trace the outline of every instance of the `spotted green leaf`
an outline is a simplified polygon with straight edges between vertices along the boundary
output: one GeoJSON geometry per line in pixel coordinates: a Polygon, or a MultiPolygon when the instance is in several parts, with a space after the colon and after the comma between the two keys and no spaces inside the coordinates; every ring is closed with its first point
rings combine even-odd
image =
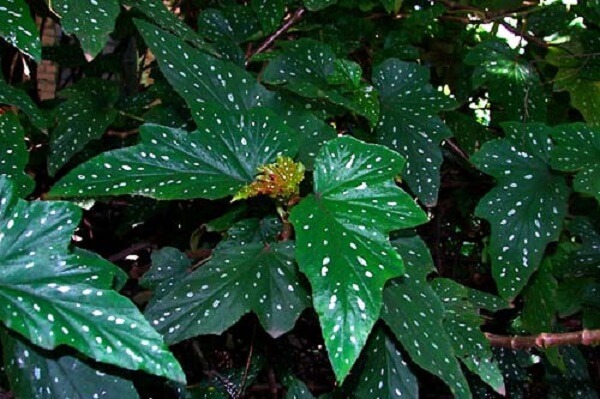
{"type": "Polygon", "coordinates": [[[468,384],[455,357],[451,339],[446,330],[443,323],[445,312],[442,302],[435,292],[427,282],[426,278],[428,274],[434,271],[433,261],[426,245],[419,236],[409,231],[404,231],[400,236],[393,240],[393,245],[406,264],[406,271],[403,276],[392,281],[384,291],[384,304],[382,310],[381,317],[390,328],[410,357],[417,365],[437,376],[447,384],[456,398],[471,398],[468,384]]]}
{"type": "Polygon", "coordinates": [[[54,0],[50,3],[52,8],[61,18],[60,22],[63,29],[67,33],[76,35],[80,42],[87,59],[93,59],[97,54],[101,52],[107,42],[108,36],[113,30],[116,19],[120,11],[119,0],[54,0]]]}
{"type": "Polygon", "coordinates": [[[574,251],[569,253],[567,261],[563,266],[563,273],[572,276],[593,276],[600,277],[600,228],[590,220],[582,217],[577,217],[569,224],[569,231],[571,235],[575,237],[581,242],[581,246],[574,251]]]}
{"type": "Polygon", "coordinates": [[[600,113],[597,111],[600,107],[600,80],[594,80],[586,79],[580,76],[580,67],[575,68],[560,68],[555,78],[555,90],[559,91],[566,90],[570,94],[571,105],[581,113],[587,123],[595,128],[600,127],[600,113]]]}
{"type": "Polygon", "coordinates": [[[42,129],[46,128],[48,125],[48,121],[32,100],[25,92],[10,85],[0,78],[0,104],[12,105],[17,107],[28,116],[31,121],[37,128],[42,129]]]}
{"type": "Polygon", "coordinates": [[[135,8],[145,15],[151,22],[172,33],[176,36],[190,43],[196,47],[210,52],[214,51],[196,32],[182,21],[172,12],[167,8],[165,3],[160,0],[121,0],[122,4],[135,8]]]}
{"type": "Polygon", "coordinates": [[[71,354],[61,354],[57,351],[46,351],[34,346],[22,339],[0,330],[0,340],[3,348],[4,362],[11,389],[15,396],[21,398],[53,399],[58,398],[68,398],[77,399],[89,398],[120,399],[125,397],[129,399],[135,399],[139,397],[132,382],[102,368],[97,364],[86,362],[71,354]]]}
{"type": "Polygon", "coordinates": [[[553,168],[563,171],[575,172],[577,173],[574,180],[573,185],[575,191],[594,195],[600,202],[600,128],[592,128],[580,123],[573,123],[575,124],[562,125],[555,128],[551,135],[556,144],[553,151],[551,164],[553,168]]]}
{"type": "Polygon", "coordinates": [[[110,82],[101,79],[89,78],[79,82],[75,87],[71,87],[61,94],[68,99],[57,108],[58,125],[52,132],[50,142],[50,151],[48,159],[48,168],[51,176],[57,171],[75,154],[80,151],[91,141],[100,138],[114,121],[118,113],[114,106],[118,96],[118,87],[110,82]]]}
{"type": "Polygon", "coordinates": [[[0,309],[0,318],[5,326],[24,336],[42,348],[52,349],[60,345],[67,345],[98,361],[113,364],[128,369],[141,370],[178,381],[186,381],[183,371],[158,334],[150,326],[132,302],[112,289],[115,277],[122,273],[118,268],[94,254],[83,251],[70,251],[69,246],[72,236],[81,216],[81,211],[74,205],[61,202],[25,202],[17,197],[11,182],[0,175],[0,295],[3,305],[0,309]]]}
{"type": "Polygon", "coordinates": [[[396,186],[393,178],[402,168],[404,160],[400,155],[382,146],[367,144],[346,135],[327,142],[321,149],[315,161],[314,180],[314,194],[305,198],[292,211],[290,218],[295,228],[297,243],[296,255],[300,268],[310,281],[314,292],[313,303],[319,316],[326,346],[338,381],[344,380],[360,353],[379,314],[382,303],[382,290],[387,281],[402,274],[403,270],[402,261],[389,242],[388,235],[390,231],[421,224],[427,220],[426,215],[420,210],[411,197],[396,186]]]}
{"type": "Polygon", "coordinates": [[[432,282],[432,287],[443,302],[446,312],[446,316],[444,320],[444,326],[451,339],[452,345],[456,355],[470,371],[477,375],[497,392],[504,396],[506,392],[502,374],[497,363],[493,359],[493,354],[489,343],[481,329],[484,319],[480,316],[478,303],[471,302],[470,297],[478,297],[493,304],[502,300],[488,294],[467,288],[452,280],[443,278],[437,278],[432,282]]]}
{"type": "Polygon", "coordinates": [[[548,257],[543,260],[539,269],[532,279],[531,283],[524,289],[523,296],[524,305],[521,315],[522,326],[530,333],[540,333],[554,331],[554,322],[557,311],[556,306],[556,299],[558,283],[552,274],[552,266],[551,257],[548,257]]]}
{"type": "Polygon", "coordinates": [[[397,348],[393,339],[388,336],[383,328],[377,326],[371,335],[364,352],[364,369],[356,377],[357,383],[352,396],[357,399],[368,398],[376,399],[403,398],[415,399],[419,398],[419,388],[416,376],[411,371],[401,352],[397,348]]]}
{"type": "Polygon", "coordinates": [[[365,85],[361,87],[354,83],[359,82],[362,71],[358,65],[345,60],[336,59],[332,49],[329,45],[312,39],[300,39],[280,44],[283,49],[282,53],[271,60],[264,71],[262,77],[265,82],[275,85],[280,85],[284,88],[300,96],[311,99],[322,99],[343,107],[368,119],[372,125],[378,121],[379,109],[372,103],[377,101],[377,95],[371,86],[365,85]],[[340,85],[342,64],[349,68],[345,73],[346,77],[341,81],[347,85],[340,85]]]}
{"type": "Polygon", "coordinates": [[[161,199],[221,198],[235,193],[243,186],[253,181],[259,166],[274,162],[278,155],[294,156],[297,151],[294,132],[288,128],[272,113],[264,109],[254,109],[243,115],[205,114],[197,122],[198,130],[191,133],[180,130],[154,125],[144,125],[140,130],[141,144],[104,153],[77,167],[55,185],[49,195],[63,197],[79,197],[132,194],[161,199]]]}
{"type": "Polygon", "coordinates": [[[190,259],[183,253],[176,248],[167,247],[152,252],[151,257],[151,267],[144,275],[139,284],[155,292],[150,302],[151,303],[164,296],[174,287],[178,280],[187,274],[191,269],[192,265],[190,259]]]}
{"type": "Polygon", "coordinates": [[[544,92],[536,70],[532,65],[521,60],[519,54],[505,43],[497,40],[487,40],[478,45],[469,52],[464,60],[465,64],[475,66],[472,79],[475,87],[487,86],[490,101],[493,106],[492,111],[492,120],[497,122],[508,121],[521,121],[525,122],[532,121],[545,122],[547,112],[544,92]]]}
{"type": "Polygon", "coordinates": [[[508,123],[503,125],[507,138],[489,141],[482,146],[481,150],[472,157],[472,161],[479,169],[495,178],[496,186],[481,199],[475,213],[479,217],[487,219],[491,224],[490,254],[492,262],[492,272],[501,296],[508,299],[516,296],[526,284],[530,277],[539,266],[547,244],[558,238],[566,210],[566,202],[569,192],[564,176],[552,171],[549,166],[552,143],[550,137],[551,129],[541,124],[508,123]]]}
{"type": "Polygon", "coordinates": [[[146,316],[169,343],[175,343],[194,336],[206,334],[220,334],[239,320],[244,315],[251,312],[256,314],[266,331],[273,337],[277,337],[292,329],[298,316],[310,303],[309,294],[302,284],[294,259],[294,242],[267,242],[265,238],[253,236],[251,232],[259,230],[259,219],[241,221],[229,231],[229,237],[215,249],[210,261],[175,283],[174,287],[152,303],[146,310],[146,316]]]}
{"type": "Polygon", "coordinates": [[[0,141],[2,144],[2,149],[0,149],[0,175],[5,175],[13,180],[18,196],[24,197],[32,192],[34,186],[34,182],[29,175],[24,172],[25,165],[28,163],[29,155],[25,146],[24,137],[24,131],[16,115],[10,112],[4,114],[0,114],[0,141]]]}
{"type": "Polygon", "coordinates": [[[403,176],[409,186],[421,202],[429,206],[436,205],[440,181],[439,170],[443,160],[439,145],[446,138],[453,134],[438,116],[438,112],[454,107],[454,101],[434,89],[429,83],[429,70],[416,64],[393,59],[388,59],[376,67],[373,74],[374,85],[378,92],[381,106],[380,117],[376,132],[379,143],[383,144],[397,151],[406,158],[406,171],[403,176]]]}
{"type": "Polygon", "coordinates": [[[264,34],[268,34],[276,30],[282,22],[286,8],[286,0],[252,0],[251,5],[262,27],[264,34]]]}
{"type": "Polygon", "coordinates": [[[311,11],[318,11],[337,3],[337,0],[303,0],[303,2],[306,8],[311,11]]]}
{"type": "Polygon", "coordinates": [[[27,55],[37,61],[41,61],[41,43],[39,39],[39,33],[35,23],[30,13],[29,7],[25,0],[5,0],[0,7],[0,36],[27,55]]]}
{"type": "Polygon", "coordinates": [[[194,113],[202,113],[207,111],[207,104],[221,107],[226,110],[237,113],[261,106],[271,95],[265,88],[256,82],[256,78],[241,68],[229,62],[220,60],[204,53],[165,31],[141,20],[136,20],[136,25],[145,41],[157,58],[161,71],[172,86],[182,97],[194,113]]]}

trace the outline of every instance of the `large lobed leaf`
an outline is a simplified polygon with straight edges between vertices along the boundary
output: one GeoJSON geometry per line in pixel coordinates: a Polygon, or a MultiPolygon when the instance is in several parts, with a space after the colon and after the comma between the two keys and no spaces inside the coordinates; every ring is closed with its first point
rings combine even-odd
{"type": "Polygon", "coordinates": [[[5,326],[21,334],[42,348],[52,349],[60,345],[67,345],[98,361],[113,364],[125,368],[144,371],[178,381],[185,381],[185,375],[157,332],[152,329],[133,303],[113,290],[113,280],[120,271],[113,265],[92,253],[81,251],[70,252],[69,247],[71,237],[81,216],[80,210],[73,205],[59,202],[39,202],[27,203],[17,197],[12,184],[6,177],[0,175],[0,295],[3,305],[0,309],[0,318],[5,326]]]}
{"type": "Polygon", "coordinates": [[[113,30],[116,19],[120,11],[120,5],[118,0],[54,0],[50,3],[52,8],[61,18],[61,25],[65,32],[76,35],[80,42],[87,59],[93,59],[97,54],[101,52],[107,42],[108,36],[113,30]]]}
{"type": "Polygon", "coordinates": [[[280,119],[265,109],[254,109],[243,115],[229,115],[217,113],[198,121],[198,130],[192,133],[155,125],[144,125],[140,130],[141,144],[104,153],[77,167],[55,185],[49,195],[64,197],[81,197],[130,194],[141,195],[159,199],[221,198],[233,194],[246,184],[252,182],[259,166],[274,162],[278,155],[294,156],[297,151],[295,132],[285,126],[280,119]]]}
{"type": "Polygon", "coordinates": [[[400,155],[382,146],[366,144],[353,138],[347,136],[329,141],[323,146],[315,162],[314,181],[314,194],[305,198],[292,211],[290,218],[295,227],[297,243],[296,257],[303,273],[308,277],[313,289],[313,303],[319,316],[325,342],[334,371],[339,381],[344,379],[358,357],[379,314],[382,303],[382,290],[387,281],[402,274],[403,268],[401,259],[389,243],[388,236],[389,231],[417,225],[427,221],[426,215],[418,207],[412,198],[395,185],[393,178],[402,168],[404,161],[400,155]]]}
{"type": "Polygon", "coordinates": [[[204,53],[165,31],[144,21],[136,20],[136,25],[145,41],[157,58],[162,73],[173,87],[183,98],[193,113],[201,114],[207,110],[207,106],[218,106],[228,111],[239,113],[264,104],[272,96],[266,89],[256,82],[256,78],[241,68],[229,62],[220,60],[204,53]]]}
{"type": "MultiPolygon", "coordinates": [[[[294,259],[294,242],[271,242],[272,239],[257,233],[261,227],[258,219],[241,221],[229,231],[229,237],[215,249],[210,261],[189,275],[180,275],[171,289],[162,290],[160,297],[156,298],[146,310],[146,316],[159,331],[163,333],[167,342],[175,343],[194,336],[205,334],[220,334],[249,312],[254,312],[267,332],[273,337],[277,337],[292,329],[301,312],[310,304],[310,296],[301,281],[294,259]]],[[[168,265],[152,265],[164,268],[168,265]]]]}
{"type": "Polygon", "coordinates": [[[381,317],[390,328],[410,357],[412,361],[424,369],[436,375],[446,383],[457,398],[471,398],[469,386],[456,359],[451,338],[444,326],[445,310],[439,297],[427,282],[427,275],[434,270],[432,258],[426,245],[418,235],[405,232],[403,235],[393,240],[394,247],[405,261],[406,267],[406,273],[401,277],[392,281],[384,290],[384,302],[381,317]]]}
{"type": "Polygon", "coordinates": [[[17,115],[10,113],[0,114],[0,141],[3,145],[0,158],[0,175],[5,175],[14,182],[16,191],[21,198],[31,193],[34,186],[34,182],[29,175],[23,172],[25,167],[28,162],[29,156],[24,141],[24,131],[19,122],[17,115]]]}
{"type": "Polygon", "coordinates": [[[563,171],[577,172],[573,184],[574,190],[578,192],[590,194],[594,196],[600,201],[600,128],[592,128],[581,123],[573,123],[575,124],[562,125],[555,128],[551,135],[556,142],[556,146],[553,151],[551,165],[557,169],[563,171]]]}
{"type": "Polygon", "coordinates": [[[472,157],[472,161],[479,169],[495,178],[498,185],[482,198],[475,212],[476,216],[487,219],[491,225],[490,253],[492,261],[492,270],[500,295],[505,298],[513,298],[523,289],[530,277],[539,266],[547,244],[557,239],[559,234],[566,211],[566,202],[569,192],[564,176],[552,171],[549,166],[552,145],[550,137],[551,129],[541,124],[508,123],[503,125],[507,138],[489,141],[482,146],[481,150],[472,157]]]}
{"type": "Polygon", "coordinates": [[[436,91],[429,83],[429,70],[416,64],[393,59],[388,59],[374,69],[373,76],[374,87],[378,90],[381,105],[380,118],[376,131],[379,142],[397,151],[406,158],[406,171],[403,176],[410,188],[422,203],[428,206],[436,205],[440,179],[439,170],[443,160],[439,144],[453,134],[438,116],[438,112],[454,107],[454,101],[446,96],[436,91]]]}
{"type": "Polygon", "coordinates": [[[12,391],[16,397],[23,398],[50,399],[60,398],[79,399],[95,398],[112,399],[135,399],[140,398],[132,382],[124,378],[99,368],[97,364],[91,365],[72,355],[55,353],[43,350],[28,343],[24,340],[11,335],[4,331],[0,330],[0,339],[3,348],[4,362],[12,391]]]}
{"type": "Polygon", "coordinates": [[[41,61],[41,43],[39,39],[39,34],[34,20],[31,16],[29,8],[25,0],[5,0],[0,7],[0,36],[27,55],[37,61],[41,61]]]}

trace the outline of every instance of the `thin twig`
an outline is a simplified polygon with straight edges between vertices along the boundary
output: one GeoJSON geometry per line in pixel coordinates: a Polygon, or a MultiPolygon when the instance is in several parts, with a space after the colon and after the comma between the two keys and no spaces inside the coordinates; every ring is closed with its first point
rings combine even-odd
{"type": "Polygon", "coordinates": [[[587,345],[585,346],[600,344],[600,330],[583,330],[581,331],[562,333],[542,333],[537,335],[523,336],[505,336],[488,333],[486,333],[486,337],[492,346],[505,347],[515,349],[544,348],[557,346],[576,345],[587,345]]]}
{"type": "Polygon", "coordinates": [[[246,65],[251,58],[263,52],[267,49],[281,36],[295,24],[300,20],[305,12],[305,8],[298,8],[284,24],[273,33],[255,50],[246,58],[246,65]]]}
{"type": "Polygon", "coordinates": [[[254,343],[256,332],[256,327],[254,324],[253,328],[252,337],[248,355],[244,372],[239,388],[238,392],[237,397],[241,397],[242,393],[244,392],[244,388],[246,383],[249,371],[251,365],[254,345],[254,343]]]}

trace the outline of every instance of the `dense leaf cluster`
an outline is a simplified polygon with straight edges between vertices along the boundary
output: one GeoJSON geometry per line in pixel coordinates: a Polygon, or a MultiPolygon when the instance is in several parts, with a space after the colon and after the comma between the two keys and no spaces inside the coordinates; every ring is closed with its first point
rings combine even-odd
{"type": "Polygon", "coordinates": [[[562,333],[568,345],[597,343],[600,327],[600,3],[595,0],[572,2],[369,0],[53,0],[5,0],[0,7],[0,249],[0,349],[5,367],[0,370],[0,389],[20,398],[138,398],[159,394],[171,398],[237,398],[266,391],[290,398],[335,397],[376,398],[435,396],[448,390],[457,398],[503,395],[536,397],[535,388],[552,397],[596,397],[597,381],[587,372],[598,352],[583,346],[510,348],[536,334],[562,333]],[[37,71],[50,62],[57,68],[58,98],[41,102],[36,94],[37,71]],[[54,45],[43,45],[37,21],[58,23],[63,34],[54,45]],[[446,386],[427,390],[436,377],[446,386]]]}

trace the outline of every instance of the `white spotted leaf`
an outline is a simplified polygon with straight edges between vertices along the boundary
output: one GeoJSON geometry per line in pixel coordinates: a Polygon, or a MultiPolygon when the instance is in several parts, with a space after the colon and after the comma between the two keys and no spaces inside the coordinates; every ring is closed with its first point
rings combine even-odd
{"type": "Polygon", "coordinates": [[[296,133],[284,125],[282,121],[266,109],[254,109],[243,115],[216,113],[210,115],[204,114],[197,122],[198,130],[192,133],[156,125],[143,125],[140,130],[141,142],[137,145],[104,153],[77,167],[55,185],[49,195],[61,197],[78,197],[128,194],[145,196],[158,199],[185,199],[200,198],[215,199],[235,194],[240,188],[253,181],[259,166],[275,162],[277,155],[293,156],[297,153],[296,133]]]}
{"type": "Polygon", "coordinates": [[[11,389],[15,396],[21,398],[51,399],[60,398],[68,398],[79,399],[88,398],[119,399],[123,398],[134,399],[140,398],[132,382],[107,370],[89,362],[85,362],[73,354],[67,354],[43,350],[28,343],[24,340],[0,330],[0,341],[2,342],[4,362],[11,389]]]}
{"type": "Polygon", "coordinates": [[[301,39],[288,42],[279,43],[282,49],[281,54],[272,59],[265,69],[262,75],[263,80],[267,83],[280,86],[302,97],[310,99],[321,99],[340,106],[365,117],[373,126],[379,118],[379,110],[377,106],[377,95],[372,86],[364,85],[355,85],[351,78],[342,74],[343,65],[351,66],[351,74],[359,84],[362,71],[359,65],[346,60],[336,58],[332,48],[327,44],[311,39],[301,39]],[[343,78],[341,82],[335,82],[343,78]]]}
{"type": "Polygon", "coordinates": [[[82,250],[71,251],[69,247],[72,235],[81,217],[81,210],[73,204],[58,202],[25,202],[16,196],[11,182],[0,175],[0,295],[3,305],[0,309],[0,319],[6,327],[17,332],[44,349],[52,349],[62,345],[73,347],[85,355],[98,361],[133,370],[141,370],[178,381],[185,381],[185,376],[180,366],[164,344],[162,338],[149,324],[133,303],[113,289],[114,280],[123,273],[120,269],[96,255],[82,250]]]}
{"type": "Polygon", "coordinates": [[[191,46],[182,40],[161,29],[141,20],[136,20],[135,23],[146,43],[155,55],[162,73],[172,86],[183,98],[193,113],[201,113],[206,112],[208,106],[217,106],[232,112],[238,113],[263,105],[273,95],[257,82],[255,77],[235,64],[215,58],[191,46]]]}
{"type": "Polygon", "coordinates": [[[4,0],[0,6],[0,36],[27,55],[37,61],[41,61],[41,43],[39,39],[39,33],[34,20],[31,16],[29,8],[25,0],[4,0]]]}
{"type": "Polygon", "coordinates": [[[271,336],[277,337],[292,329],[301,312],[310,305],[310,297],[301,280],[294,258],[294,245],[293,241],[283,242],[273,242],[259,233],[262,224],[257,218],[240,222],[230,229],[228,238],[216,247],[210,260],[190,274],[180,276],[175,285],[153,301],[145,311],[145,315],[164,336],[166,341],[171,344],[199,335],[221,333],[234,324],[244,315],[251,312],[256,314],[262,325],[271,336]]]}
{"type": "MultiPolygon", "coordinates": [[[[452,280],[444,278],[436,278],[431,285],[443,303],[446,311],[444,326],[451,339],[452,345],[457,357],[465,364],[470,371],[477,375],[497,392],[504,396],[506,392],[503,377],[497,363],[493,358],[493,353],[487,339],[480,328],[484,321],[479,312],[479,304],[471,301],[472,297],[480,298],[484,302],[495,304],[502,301],[500,298],[465,287],[452,280]]],[[[508,308],[506,302],[503,307],[508,308]]]]}
{"type": "Polygon", "coordinates": [[[151,268],[145,273],[140,281],[140,285],[151,290],[155,293],[149,302],[152,303],[163,296],[174,287],[178,280],[184,276],[190,271],[192,266],[191,261],[187,256],[176,248],[168,247],[163,248],[152,252],[151,257],[151,268]]]}
{"type": "Polygon", "coordinates": [[[48,172],[52,175],[69,161],[72,156],[81,150],[91,141],[100,138],[115,120],[118,113],[114,106],[118,96],[118,87],[109,81],[93,78],[86,78],[60,94],[68,99],[56,109],[58,124],[50,136],[50,151],[48,159],[48,172]]]}
{"type": "Polygon", "coordinates": [[[492,104],[492,120],[496,122],[511,121],[520,121],[525,122],[532,121],[545,122],[547,113],[546,108],[546,101],[543,88],[536,70],[533,66],[526,62],[521,61],[519,54],[505,43],[498,40],[486,40],[470,50],[464,60],[465,64],[475,66],[472,79],[474,87],[486,86],[488,90],[490,103],[492,104]]]}
{"type": "Polygon", "coordinates": [[[25,165],[28,163],[29,155],[25,146],[24,138],[24,131],[17,116],[10,112],[4,114],[0,114],[0,140],[2,147],[0,150],[0,175],[5,175],[14,182],[16,191],[21,198],[31,193],[34,187],[34,182],[29,175],[24,172],[25,165]]]}
{"type": "Polygon", "coordinates": [[[476,216],[487,219],[491,226],[490,253],[492,264],[492,272],[501,296],[505,298],[514,298],[522,289],[540,264],[547,244],[558,238],[566,210],[566,203],[569,192],[564,176],[551,170],[549,166],[552,145],[550,137],[551,129],[538,123],[523,124],[514,122],[503,125],[507,138],[489,141],[484,144],[479,152],[473,155],[472,161],[479,169],[495,178],[496,186],[481,199],[476,209],[476,216]]]}
{"type": "Polygon", "coordinates": [[[381,326],[375,328],[363,352],[363,370],[355,377],[357,385],[353,389],[353,398],[359,399],[366,398],[379,399],[398,398],[419,399],[419,388],[417,379],[410,369],[396,345],[395,340],[389,336],[381,326]]]}
{"type": "Polygon", "coordinates": [[[402,168],[404,160],[400,155],[382,146],[370,144],[345,136],[327,142],[321,149],[315,161],[314,176],[314,194],[303,199],[292,211],[290,219],[295,228],[297,244],[296,256],[302,272],[309,278],[314,294],[313,303],[319,317],[329,357],[338,381],[343,381],[362,350],[381,309],[383,288],[387,281],[402,274],[403,270],[402,260],[390,244],[388,235],[390,231],[418,225],[428,220],[426,216],[413,199],[396,185],[394,178],[402,168]]]}
{"type": "Polygon", "coordinates": [[[427,275],[434,270],[432,258],[426,245],[419,236],[406,232],[392,242],[394,246],[406,264],[406,271],[405,275],[392,281],[384,291],[384,305],[382,310],[381,317],[390,328],[410,357],[412,361],[421,367],[442,379],[450,388],[455,397],[461,399],[472,398],[466,378],[462,372],[452,345],[452,341],[444,326],[445,309],[439,297],[427,282],[427,275]]]}
{"type": "Polygon", "coordinates": [[[95,58],[97,54],[101,52],[107,41],[109,34],[113,31],[116,19],[120,11],[120,5],[118,0],[53,0],[50,4],[54,12],[60,16],[60,22],[63,29],[66,33],[76,35],[80,42],[87,59],[91,59],[95,58]]]}
{"type": "Polygon", "coordinates": [[[0,78],[0,104],[12,105],[17,107],[28,116],[34,126],[40,129],[45,129],[48,125],[48,120],[32,100],[25,92],[10,85],[0,78]]]}
{"type": "Polygon", "coordinates": [[[553,150],[551,163],[553,168],[563,171],[575,172],[577,173],[574,180],[573,185],[575,191],[593,195],[600,201],[600,128],[593,128],[581,123],[575,123],[573,124],[556,126],[551,134],[556,144],[553,150]]]}
{"type": "Polygon", "coordinates": [[[379,94],[381,111],[380,118],[376,131],[378,142],[397,151],[406,158],[406,171],[402,177],[420,201],[427,206],[436,205],[440,181],[439,171],[443,160],[440,143],[453,134],[437,114],[441,111],[454,108],[454,101],[443,94],[436,91],[429,83],[429,72],[427,68],[397,59],[389,59],[374,68],[373,83],[379,94]]]}
{"type": "Polygon", "coordinates": [[[276,30],[282,22],[285,13],[286,5],[286,0],[252,0],[250,4],[256,15],[265,35],[270,33],[276,30]]]}

